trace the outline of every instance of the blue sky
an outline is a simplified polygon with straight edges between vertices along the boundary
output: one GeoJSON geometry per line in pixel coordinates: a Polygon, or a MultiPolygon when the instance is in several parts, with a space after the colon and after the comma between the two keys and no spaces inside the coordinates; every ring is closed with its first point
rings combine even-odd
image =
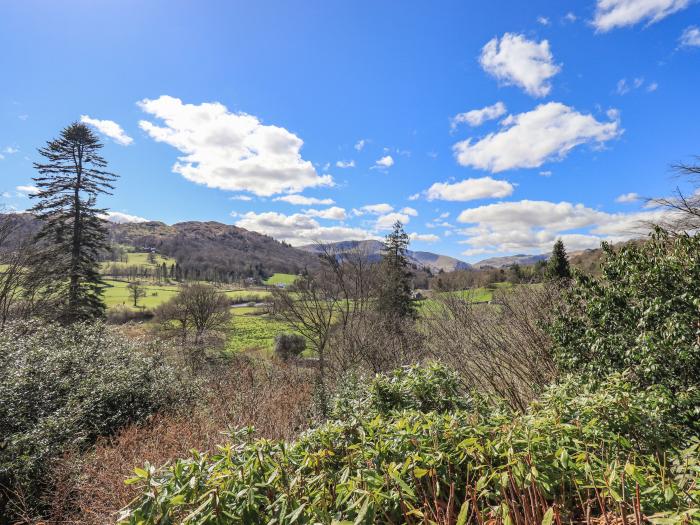
{"type": "Polygon", "coordinates": [[[82,118],[101,134],[110,168],[121,176],[115,194],[102,202],[114,212],[113,220],[215,220],[263,232],[295,244],[384,235],[394,218],[402,219],[413,238],[412,248],[441,252],[472,262],[491,255],[545,252],[561,236],[571,251],[595,246],[602,240],[621,240],[637,233],[636,223],[659,216],[640,197],[666,195],[676,186],[668,165],[700,154],[700,3],[689,0],[476,1],[199,1],[25,1],[0,4],[0,174],[5,207],[20,210],[28,208],[37,149],[71,122],[82,118]]]}

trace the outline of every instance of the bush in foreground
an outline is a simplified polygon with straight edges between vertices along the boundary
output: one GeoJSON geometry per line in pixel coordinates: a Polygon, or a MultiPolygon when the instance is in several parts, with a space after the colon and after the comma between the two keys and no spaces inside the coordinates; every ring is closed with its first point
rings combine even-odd
{"type": "MultiPolygon", "coordinates": [[[[250,429],[240,431],[215,455],[198,454],[159,470],[148,464],[127,482],[141,486],[142,494],[122,516],[122,523],[144,524],[167,523],[371,523],[506,524],[535,525],[568,522],[602,522],[641,523],[646,517],[661,523],[697,523],[700,518],[700,442],[673,420],[672,399],[664,388],[638,389],[618,373],[596,388],[570,381],[551,389],[524,414],[488,409],[423,412],[400,402],[379,413],[327,423],[306,433],[296,442],[253,440],[250,429]]],[[[389,380],[379,376],[373,388],[389,380]]]]}
{"type": "MultiPolygon", "coordinates": [[[[177,405],[188,393],[175,371],[158,353],[150,352],[112,333],[103,324],[77,324],[67,327],[30,323],[10,325],[0,335],[0,484],[13,493],[22,495],[29,503],[45,488],[45,475],[53,460],[70,450],[79,449],[92,443],[97,437],[111,434],[128,423],[141,421],[154,412],[177,405]]],[[[7,503],[7,493],[3,491],[0,512],[7,503]]]]}

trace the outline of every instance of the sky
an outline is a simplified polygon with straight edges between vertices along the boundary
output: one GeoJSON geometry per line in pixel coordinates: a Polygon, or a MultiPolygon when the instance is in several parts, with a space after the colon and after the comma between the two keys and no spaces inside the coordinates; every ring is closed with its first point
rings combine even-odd
{"type": "Polygon", "coordinates": [[[549,252],[555,239],[562,238],[570,252],[640,235],[638,224],[656,219],[662,211],[650,207],[645,198],[669,195],[680,183],[669,166],[700,154],[700,2],[693,0],[459,1],[319,0],[237,1],[26,0],[0,3],[0,192],[5,210],[29,209],[39,148],[75,120],[91,126],[104,142],[103,155],[120,178],[113,195],[101,199],[113,221],[218,221],[265,233],[295,245],[363,238],[382,238],[398,219],[411,235],[411,248],[446,254],[471,262],[491,256],[549,252]]]}

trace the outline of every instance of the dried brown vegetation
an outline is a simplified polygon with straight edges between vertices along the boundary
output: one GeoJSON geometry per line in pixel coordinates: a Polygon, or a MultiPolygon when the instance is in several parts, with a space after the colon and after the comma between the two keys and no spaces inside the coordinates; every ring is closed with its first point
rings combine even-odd
{"type": "Polygon", "coordinates": [[[237,357],[222,363],[210,364],[201,372],[203,399],[199,405],[185,408],[178,413],[156,415],[144,425],[131,425],[112,438],[99,440],[93,450],[82,455],[78,453],[67,454],[52,471],[54,489],[45,497],[49,508],[48,523],[104,524],[114,522],[116,513],[137,495],[133,486],[124,484],[124,480],[132,475],[134,466],[141,465],[146,461],[159,465],[189,454],[191,450],[214,451],[217,445],[226,441],[226,432],[247,426],[255,426],[256,436],[277,439],[293,437],[308,426],[313,389],[310,370],[289,364],[256,361],[243,357],[237,357]]]}

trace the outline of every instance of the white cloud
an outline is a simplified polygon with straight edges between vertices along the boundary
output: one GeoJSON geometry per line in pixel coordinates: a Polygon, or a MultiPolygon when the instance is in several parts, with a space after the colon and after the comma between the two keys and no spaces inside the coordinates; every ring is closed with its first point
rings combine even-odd
{"type": "Polygon", "coordinates": [[[653,92],[657,90],[658,88],[658,83],[656,82],[651,82],[647,87],[647,92],[653,92]]]}
{"type": "Polygon", "coordinates": [[[323,227],[315,219],[304,214],[285,215],[277,212],[264,212],[260,213],[248,212],[236,222],[236,226],[269,235],[279,240],[286,241],[295,246],[320,242],[335,242],[345,240],[360,240],[376,238],[368,232],[361,229],[341,226],[323,227]]]}
{"type": "Polygon", "coordinates": [[[130,223],[136,223],[149,222],[149,219],[116,211],[107,211],[104,217],[107,221],[119,224],[130,223]]]}
{"type": "Polygon", "coordinates": [[[564,17],[564,21],[569,22],[575,22],[577,19],[576,15],[572,12],[568,12],[564,17]]]}
{"type": "Polygon", "coordinates": [[[3,153],[10,154],[15,154],[19,152],[19,149],[11,146],[7,146],[7,147],[3,149],[3,153]]]}
{"type": "Polygon", "coordinates": [[[399,211],[402,213],[411,216],[418,216],[418,211],[411,207],[405,207],[399,211]]]}
{"type": "Polygon", "coordinates": [[[505,104],[500,101],[492,105],[458,114],[451,119],[451,129],[455,130],[459,124],[466,123],[473,127],[479,126],[486,121],[495,119],[505,114],[507,110],[505,104]]]}
{"type": "Polygon", "coordinates": [[[552,171],[550,170],[539,171],[539,175],[543,177],[551,177],[552,173],[552,171]]]}
{"type": "Polygon", "coordinates": [[[480,64],[484,70],[506,85],[516,85],[521,87],[529,94],[536,97],[546,96],[552,88],[548,80],[560,71],[560,66],[555,63],[547,40],[537,42],[529,40],[524,35],[509,33],[505,33],[500,40],[496,36],[484,46],[480,58],[480,64]]]}
{"type": "Polygon", "coordinates": [[[358,151],[362,151],[366,145],[368,141],[367,139],[359,139],[354,146],[354,148],[358,151]]]}
{"type": "Polygon", "coordinates": [[[16,190],[22,194],[23,195],[28,195],[35,194],[39,192],[39,188],[35,186],[29,185],[21,185],[16,187],[16,190]]]}
{"type": "Polygon", "coordinates": [[[467,238],[459,242],[468,246],[465,256],[481,253],[544,253],[550,251],[553,242],[558,238],[562,238],[570,251],[597,247],[603,240],[617,242],[638,236],[647,231],[646,222],[658,220],[663,212],[608,213],[573,203],[523,200],[523,201],[498,203],[465,210],[459,215],[458,221],[470,225],[459,232],[467,238]]]}
{"type": "Polygon", "coordinates": [[[3,160],[5,158],[3,154],[0,154],[0,160],[3,160]]]}
{"type": "Polygon", "coordinates": [[[632,192],[624,194],[623,194],[619,196],[615,199],[616,202],[621,203],[631,203],[640,200],[640,196],[636,193],[632,192]]]}
{"type": "Polygon", "coordinates": [[[359,210],[354,210],[356,215],[362,215],[365,213],[375,214],[376,215],[385,214],[393,211],[395,209],[390,204],[384,203],[375,204],[362,206],[359,210]]]}
{"type": "Polygon", "coordinates": [[[355,167],[355,161],[353,160],[348,161],[340,160],[336,162],[336,167],[341,168],[351,168],[355,167]]]}
{"type": "Polygon", "coordinates": [[[394,162],[394,160],[392,156],[391,155],[387,155],[383,157],[376,161],[375,165],[376,167],[387,168],[393,166],[394,162]]]}
{"type": "Polygon", "coordinates": [[[420,193],[417,193],[410,195],[408,198],[409,201],[415,201],[419,199],[420,197],[420,193]]]}
{"type": "Polygon", "coordinates": [[[410,222],[410,217],[408,214],[397,212],[392,212],[384,215],[380,215],[377,219],[374,226],[378,230],[391,230],[394,224],[398,221],[405,225],[410,222]]]}
{"type": "MultiPolygon", "coordinates": [[[[626,78],[619,80],[616,87],[616,92],[620,95],[624,95],[634,89],[639,89],[644,83],[644,77],[633,78],[632,83],[628,83],[626,78]]],[[[649,86],[648,91],[652,91],[657,88],[649,86]]]]}
{"type": "Polygon", "coordinates": [[[247,195],[235,195],[230,197],[230,200],[239,201],[252,201],[252,197],[251,197],[247,195]]]}
{"type": "MultiPolygon", "coordinates": [[[[503,130],[490,134],[473,144],[471,139],[459,142],[453,147],[457,160],[461,165],[488,170],[494,173],[516,168],[535,168],[550,160],[561,160],[577,145],[594,142],[601,143],[613,139],[622,133],[619,120],[615,119],[609,122],[599,122],[592,115],[579,113],[572,108],[557,102],[551,102],[537,106],[534,110],[516,115],[510,115],[502,121],[503,130]]],[[[613,117],[617,117],[617,113],[612,113],[613,117]]]]}
{"type": "Polygon", "coordinates": [[[436,242],[440,240],[440,236],[433,234],[428,234],[410,233],[408,238],[412,241],[419,241],[431,243],[436,242]]]}
{"type": "Polygon", "coordinates": [[[314,217],[333,220],[337,220],[341,221],[347,219],[347,214],[345,209],[340,207],[335,206],[323,210],[311,209],[304,210],[304,213],[309,216],[314,217]]]}
{"type": "Polygon", "coordinates": [[[537,22],[542,25],[545,26],[546,26],[550,25],[550,21],[549,18],[542,16],[538,16],[537,18],[537,22]]]}
{"type": "Polygon", "coordinates": [[[81,115],[80,122],[93,126],[100,132],[120,145],[127,146],[133,143],[133,139],[125,133],[125,132],[119,124],[111,120],[106,120],[94,119],[86,115],[81,115]]]}
{"type": "Polygon", "coordinates": [[[593,24],[598,31],[605,32],[618,27],[623,27],[636,24],[647,19],[648,24],[652,24],[690,5],[691,0],[597,0],[597,4],[593,24]]]}
{"type": "Polygon", "coordinates": [[[300,151],[304,141],[284,128],[272,125],[263,125],[257,117],[243,113],[233,113],[220,103],[185,104],[179,99],[167,96],[162,96],[156,100],[143,99],[138,105],[144,112],[164,121],[165,126],[158,126],[149,121],[142,120],[138,125],[156,141],[167,143],[183,153],[173,167],[173,171],[191,181],[211,187],[227,190],[245,190],[260,196],[269,196],[279,193],[293,193],[311,187],[332,185],[333,181],[330,175],[318,175],[311,162],[302,159],[300,151]]]}
{"type": "Polygon", "coordinates": [[[488,198],[502,198],[511,195],[514,189],[512,184],[504,180],[496,180],[490,177],[466,179],[455,183],[434,183],[426,192],[427,200],[465,201],[488,198]]]}
{"type": "Polygon", "coordinates": [[[681,47],[700,47],[700,29],[696,26],[688,26],[683,32],[679,40],[681,47]]]}
{"type": "Polygon", "coordinates": [[[312,205],[331,205],[335,203],[332,199],[328,198],[322,199],[295,194],[277,197],[272,200],[277,201],[286,202],[295,205],[303,205],[307,206],[312,205]]]}

